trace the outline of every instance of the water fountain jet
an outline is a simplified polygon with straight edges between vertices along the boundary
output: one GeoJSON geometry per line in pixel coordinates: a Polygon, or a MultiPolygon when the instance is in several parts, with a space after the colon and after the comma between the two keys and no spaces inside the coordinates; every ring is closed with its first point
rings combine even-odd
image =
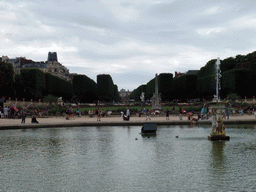
{"type": "Polygon", "coordinates": [[[215,64],[216,68],[216,94],[212,102],[208,103],[212,117],[212,131],[209,137],[207,138],[210,140],[230,140],[230,137],[225,135],[227,134],[225,132],[225,127],[223,123],[222,117],[224,114],[224,110],[227,103],[226,101],[221,101],[219,96],[220,86],[220,80],[221,76],[220,72],[220,60],[218,57],[217,60],[215,64]]]}

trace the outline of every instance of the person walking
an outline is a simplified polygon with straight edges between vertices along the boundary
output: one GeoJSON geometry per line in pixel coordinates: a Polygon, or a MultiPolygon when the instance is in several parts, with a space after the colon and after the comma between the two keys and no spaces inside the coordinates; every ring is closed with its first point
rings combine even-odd
{"type": "Polygon", "coordinates": [[[148,109],[147,108],[146,115],[146,121],[149,120],[151,120],[150,116],[149,118],[150,113],[148,109]]]}
{"type": "Polygon", "coordinates": [[[229,115],[228,106],[226,106],[225,109],[225,116],[228,120],[229,119],[229,115]]]}
{"type": "Polygon", "coordinates": [[[23,111],[22,110],[21,117],[22,119],[21,124],[24,123],[25,124],[26,113],[23,111]]]}
{"type": "Polygon", "coordinates": [[[8,118],[9,110],[7,106],[5,106],[4,109],[4,118],[8,118]]]}
{"type": "Polygon", "coordinates": [[[66,120],[69,120],[70,118],[70,111],[68,105],[66,108],[65,114],[66,112],[66,120]]]}
{"type": "Polygon", "coordinates": [[[98,106],[97,113],[97,121],[101,121],[101,111],[99,107],[98,106]]]}
{"type": "Polygon", "coordinates": [[[126,114],[127,118],[128,122],[130,118],[130,108],[127,108],[126,114]]]}
{"type": "Polygon", "coordinates": [[[71,105],[70,110],[70,119],[71,119],[75,120],[74,115],[74,111],[71,105]]]}
{"type": "Polygon", "coordinates": [[[170,112],[168,108],[166,112],[166,120],[169,120],[169,116],[170,112]]]}

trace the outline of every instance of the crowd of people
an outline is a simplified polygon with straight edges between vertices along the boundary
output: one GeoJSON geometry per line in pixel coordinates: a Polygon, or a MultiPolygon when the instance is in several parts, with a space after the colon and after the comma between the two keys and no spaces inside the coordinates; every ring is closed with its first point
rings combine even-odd
{"type": "Polygon", "coordinates": [[[26,116],[30,116],[35,115],[39,117],[42,117],[47,115],[50,108],[40,109],[38,107],[30,106],[25,106],[21,108],[22,107],[16,107],[15,102],[14,104],[10,104],[3,107],[0,106],[0,118],[18,119],[22,117],[22,113],[26,114],[26,116]]]}
{"type": "MultiPolygon", "coordinates": [[[[201,110],[196,112],[192,110],[188,112],[181,107],[177,108],[178,107],[172,107],[172,109],[162,110],[151,110],[143,108],[142,110],[136,113],[139,117],[144,116],[146,117],[146,121],[151,120],[151,117],[162,114],[165,114],[166,120],[170,120],[170,115],[179,115],[179,119],[182,120],[186,117],[192,121],[197,121],[211,118],[211,114],[208,105],[204,104],[201,109],[201,110]]],[[[42,117],[42,114],[47,113],[47,109],[38,110],[35,106],[35,108],[27,106],[21,109],[16,107],[15,104],[10,105],[2,107],[0,105],[0,118],[17,118],[21,119],[21,123],[25,123],[26,117],[30,117],[32,123],[38,123],[35,117],[42,117]]],[[[77,108],[73,108],[72,106],[66,106],[65,112],[67,120],[75,120],[75,116],[77,117],[81,117],[83,113],[77,108]]],[[[227,105],[225,108],[222,119],[229,119],[230,113],[233,115],[238,114],[243,115],[245,112],[245,109],[241,108],[237,108],[233,109],[233,108],[227,105]]],[[[110,111],[106,111],[106,112],[99,107],[94,111],[90,110],[87,114],[91,117],[96,115],[97,121],[101,121],[101,118],[109,116],[113,112],[109,110],[110,111]]],[[[136,114],[128,106],[125,112],[121,112],[121,116],[124,121],[129,121],[131,116],[136,114]]],[[[246,113],[249,115],[254,115],[256,119],[256,107],[250,107],[246,109],[246,113]]]]}
{"type": "Polygon", "coordinates": [[[21,114],[20,114],[18,109],[16,108],[15,104],[13,105],[3,107],[5,108],[0,107],[0,117],[3,118],[14,118],[15,116],[19,116],[19,118],[21,114]]]}
{"type": "MultiPolygon", "coordinates": [[[[3,107],[3,109],[0,105],[0,118],[6,118],[4,119],[13,118],[20,118],[21,120],[21,124],[25,124],[26,120],[27,114],[23,108],[23,110],[19,110],[15,105],[15,104],[12,105],[3,107]]],[[[39,123],[34,115],[31,118],[31,123],[39,123]]]]}

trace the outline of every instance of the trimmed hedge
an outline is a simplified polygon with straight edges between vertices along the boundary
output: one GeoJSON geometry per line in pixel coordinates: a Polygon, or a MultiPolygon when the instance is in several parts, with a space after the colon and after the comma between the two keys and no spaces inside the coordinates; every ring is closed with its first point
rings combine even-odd
{"type": "Polygon", "coordinates": [[[96,99],[97,101],[97,85],[93,80],[88,77],[84,75],[75,75],[73,78],[73,87],[74,93],[79,100],[83,103],[90,103],[95,101],[96,99]]]}
{"type": "Polygon", "coordinates": [[[73,95],[73,88],[72,83],[66,80],[56,76],[49,73],[45,73],[45,78],[46,84],[45,95],[47,95],[51,94],[58,97],[62,97],[64,99],[70,99],[73,95]]]}
{"type": "Polygon", "coordinates": [[[2,94],[2,96],[13,96],[13,92],[14,80],[14,72],[12,64],[6,63],[1,61],[0,64],[0,91],[2,94]]]}
{"type": "Polygon", "coordinates": [[[98,98],[100,101],[111,102],[117,99],[118,95],[117,96],[118,91],[116,91],[117,87],[117,86],[114,85],[113,81],[111,76],[107,74],[102,74],[97,76],[97,88],[98,98]]]}
{"type": "Polygon", "coordinates": [[[255,94],[254,90],[254,86],[256,82],[255,80],[254,73],[253,71],[246,69],[234,69],[223,73],[222,78],[222,92],[225,96],[232,93],[235,93],[242,97],[246,96],[250,96],[251,97],[255,94]]]}
{"type": "Polygon", "coordinates": [[[21,83],[24,89],[25,95],[24,93],[25,98],[29,98],[36,99],[42,98],[43,94],[43,90],[45,89],[45,79],[44,72],[43,72],[39,69],[21,69],[20,74],[21,79],[21,83]]]}

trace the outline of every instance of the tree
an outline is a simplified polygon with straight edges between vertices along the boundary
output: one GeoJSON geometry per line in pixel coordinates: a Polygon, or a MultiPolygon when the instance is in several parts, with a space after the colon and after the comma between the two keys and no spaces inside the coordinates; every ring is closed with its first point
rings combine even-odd
{"type": "Polygon", "coordinates": [[[14,76],[14,72],[12,64],[11,64],[4,62],[1,61],[0,64],[0,91],[3,97],[4,96],[13,96],[14,76]]]}
{"type": "Polygon", "coordinates": [[[171,73],[160,73],[158,77],[158,81],[159,93],[161,93],[161,99],[164,101],[171,101],[171,100],[173,96],[172,88],[173,84],[173,74],[171,73]]]}
{"type": "Polygon", "coordinates": [[[140,97],[143,91],[145,94],[146,90],[146,85],[140,85],[140,86],[131,92],[130,97],[131,99],[135,99],[135,101],[141,101],[140,97]]]}
{"type": "Polygon", "coordinates": [[[113,83],[112,77],[110,75],[106,74],[102,74],[97,76],[97,88],[98,96],[99,100],[103,101],[110,102],[114,100],[115,100],[115,87],[113,83]]]}
{"type": "Polygon", "coordinates": [[[201,78],[212,75],[215,75],[215,67],[216,59],[211,59],[213,60],[208,61],[205,66],[201,68],[197,74],[196,74],[198,78],[201,78]]]}
{"type": "Polygon", "coordinates": [[[151,79],[146,85],[146,87],[145,100],[150,99],[151,99],[153,95],[155,92],[155,78],[151,79]]]}
{"type": "Polygon", "coordinates": [[[197,85],[197,76],[193,74],[186,74],[174,79],[173,82],[173,90],[174,98],[179,99],[183,99],[183,100],[195,98],[194,97],[196,93],[197,85]]]}
{"type": "Polygon", "coordinates": [[[222,61],[221,60],[221,64],[220,68],[222,73],[223,73],[230,70],[234,69],[236,66],[236,60],[232,57],[228,57],[230,58],[227,58],[222,61]]]}
{"type": "Polygon", "coordinates": [[[44,96],[43,100],[44,102],[48,102],[49,104],[56,103],[57,103],[58,99],[58,97],[54,96],[50,94],[51,95],[44,96]]]}
{"type": "Polygon", "coordinates": [[[85,103],[94,102],[96,99],[97,101],[97,85],[93,80],[88,77],[84,75],[76,75],[74,76],[73,77],[73,87],[74,93],[79,101],[85,103]]]}
{"type": "Polygon", "coordinates": [[[215,70],[216,63],[216,59],[211,59],[213,60],[208,61],[206,65],[200,69],[200,71],[196,74],[197,76],[197,94],[196,92],[197,97],[204,98],[212,99],[213,97],[216,93],[216,68],[215,70]]]}
{"type": "Polygon", "coordinates": [[[43,90],[45,89],[45,79],[44,72],[43,72],[39,69],[21,69],[21,83],[24,89],[25,94],[25,98],[33,99],[37,99],[42,98],[43,94],[43,90]]]}
{"type": "Polygon", "coordinates": [[[235,103],[236,100],[240,98],[240,96],[235,93],[230,93],[232,94],[228,94],[227,96],[229,100],[233,103],[235,103]]]}
{"type": "Polygon", "coordinates": [[[250,70],[246,69],[234,69],[223,73],[222,78],[222,92],[224,96],[227,96],[229,94],[234,93],[242,97],[246,96],[250,96],[254,95],[254,89],[255,81],[254,72],[250,70]]]}
{"type": "Polygon", "coordinates": [[[53,75],[49,73],[45,73],[45,86],[46,84],[44,95],[52,94],[53,95],[58,97],[62,97],[63,99],[70,100],[72,97],[74,93],[73,92],[73,87],[72,83],[68,81],[57,76],[53,75]]]}

